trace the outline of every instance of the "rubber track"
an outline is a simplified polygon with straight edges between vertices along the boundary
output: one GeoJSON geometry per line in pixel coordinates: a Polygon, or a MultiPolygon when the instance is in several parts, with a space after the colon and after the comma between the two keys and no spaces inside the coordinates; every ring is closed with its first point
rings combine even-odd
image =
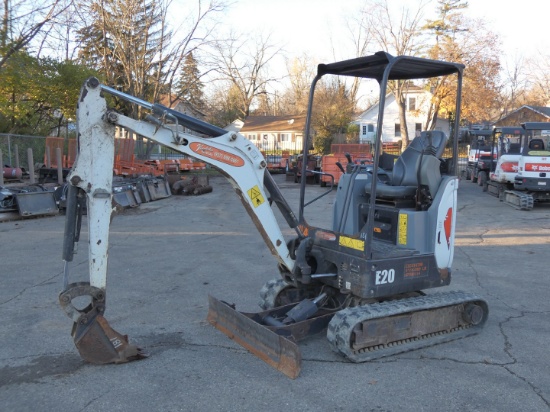
{"type": "Polygon", "coordinates": [[[529,210],[533,209],[534,205],[534,201],[533,196],[520,191],[512,190],[506,190],[505,193],[505,202],[511,206],[521,210],[529,210]]]}
{"type": "Polygon", "coordinates": [[[286,288],[291,286],[282,279],[273,279],[266,282],[260,291],[260,296],[259,305],[263,310],[267,310],[275,308],[275,302],[279,293],[286,288]]]}
{"type": "Polygon", "coordinates": [[[350,348],[351,335],[355,326],[363,321],[393,316],[407,313],[433,309],[476,301],[481,301],[487,307],[486,302],[478,296],[464,292],[458,291],[454,292],[441,292],[428,295],[349,308],[339,311],[333,318],[329,324],[327,332],[327,338],[333,350],[343,355],[354,362],[364,362],[435,345],[446,342],[477,334],[482,327],[487,316],[485,312],[484,321],[478,325],[456,329],[449,332],[438,332],[419,337],[413,337],[384,345],[378,345],[372,348],[358,350],[350,348]]]}

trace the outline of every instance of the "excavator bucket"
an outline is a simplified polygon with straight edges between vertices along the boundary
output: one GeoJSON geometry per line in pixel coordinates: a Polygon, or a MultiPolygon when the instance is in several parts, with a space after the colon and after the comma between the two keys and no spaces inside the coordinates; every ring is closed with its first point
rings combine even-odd
{"type": "Polygon", "coordinates": [[[123,335],[112,329],[107,321],[103,316],[98,314],[89,320],[86,316],[81,316],[80,320],[74,324],[72,333],[75,344],[82,358],[87,361],[94,364],[123,363],[144,358],[149,356],[143,352],[141,348],[129,343],[127,335],[123,335]]]}
{"type": "Polygon", "coordinates": [[[290,332],[281,328],[276,332],[261,323],[262,313],[250,313],[238,312],[232,306],[209,295],[209,309],[207,319],[209,323],[256,356],[291,379],[297,378],[301,369],[301,353],[290,332]]]}
{"type": "Polygon", "coordinates": [[[65,312],[73,321],[72,335],[75,345],[83,359],[94,364],[123,363],[144,358],[148,356],[141,348],[129,343],[127,336],[121,334],[113,329],[103,315],[105,311],[105,294],[103,290],[93,287],[87,282],[78,282],[67,285],[66,289],[59,294],[59,302],[65,312]],[[88,306],[82,309],[77,309],[73,304],[73,299],[88,297],[92,300],[88,306]]]}

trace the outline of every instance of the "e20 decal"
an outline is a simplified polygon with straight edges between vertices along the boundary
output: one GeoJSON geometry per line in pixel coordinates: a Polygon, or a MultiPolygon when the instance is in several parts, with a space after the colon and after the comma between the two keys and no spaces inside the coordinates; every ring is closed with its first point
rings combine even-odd
{"type": "Polygon", "coordinates": [[[376,271],[375,276],[375,284],[377,285],[381,285],[391,283],[393,283],[395,279],[395,270],[393,269],[388,269],[390,270],[386,270],[376,271]]]}

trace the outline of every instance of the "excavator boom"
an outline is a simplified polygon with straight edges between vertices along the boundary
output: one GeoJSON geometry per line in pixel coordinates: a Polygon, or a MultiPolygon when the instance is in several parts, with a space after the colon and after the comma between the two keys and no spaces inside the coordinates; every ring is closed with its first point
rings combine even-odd
{"type": "Polygon", "coordinates": [[[251,218],[270,250],[284,270],[292,272],[295,266],[270,203],[275,202],[290,226],[301,236],[300,228],[292,211],[280,193],[270,174],[266,172],[266,163],[260,151],[249,141],[242,136],[199,121],[159,105],[153,105],[100,84],[96,78],[90,78],[83,84],[77,110],[78,138],[78,155],[67,179],[69,183],[63,258],[65,263],[64,288],[59,297],[61,306],[74,322],[73,338],[82,357],[92,363],[119,363],[146,356],[140,349],[129,344],[127,337],[113,330],[105,318],[109,236],[112,208],[112,175],[115,147],[115,126],[120,126],[172,149],[210,164],[227,176],[251,218]],[[89,282],[69,283],[70,265],[79,236],[82,213],[86,209],[89,234],[89,282]],[[102,92],[110,93],[151,110],[157,117],[148,116],[148,121],[135,120],[109,109],[102,92]],[[90,305],[80,310],[75,307],[72,300],[86,295],[91,301],[90,305]],[[206,137],[184,132],[182,126],[215,136],[206,137]]]}

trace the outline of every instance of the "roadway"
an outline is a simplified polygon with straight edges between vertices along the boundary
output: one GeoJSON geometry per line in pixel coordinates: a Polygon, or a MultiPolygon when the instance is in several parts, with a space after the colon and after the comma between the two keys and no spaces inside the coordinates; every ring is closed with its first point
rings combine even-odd
{"type": "MultiPolygon", "coordinates": [[[[323,334],[310,338],[300,344],[303,360],[301,375],[292,381],[247,352],[205,321],[208,294],[235,304],[240,311],[257,311],[258,291],[267,280],[278,277],[275,262],[226,179],[216,176],[210,179],[214,192],[198,197],[171,197],[116,215],[111,226],[107,318],[112,326],[151,353],[146,360],[119,365],[94,366],[81,360],[70,337],[71,322],[58,306],[57,297],[62,285],[63,266],[61,260],[64,216],[0,223],[0,410],[9,411],[299,411],[550,411],[550,358],[547,347],[550,336],[550,205],[536,205],[532,211],[518,211],[498,201],[467,180],[460,183],[453,281],[447,290],[459,289],[479,294],[490,303],[489,321],[480,335],[363,364],[352,364],[331,351],[323,334]]],[[[312,225],[330,221],[334,193],[308,207],[312,225]]],[[[87,280],[86,244],[83,240],[71,268],[72,281],[87,280]]],[[[297,210],[298,186],[281,175],[275,177],[292,207],[297,210]]],[[[317,194],[325,189],[316,186],[307,188],[317,194]]]]}

